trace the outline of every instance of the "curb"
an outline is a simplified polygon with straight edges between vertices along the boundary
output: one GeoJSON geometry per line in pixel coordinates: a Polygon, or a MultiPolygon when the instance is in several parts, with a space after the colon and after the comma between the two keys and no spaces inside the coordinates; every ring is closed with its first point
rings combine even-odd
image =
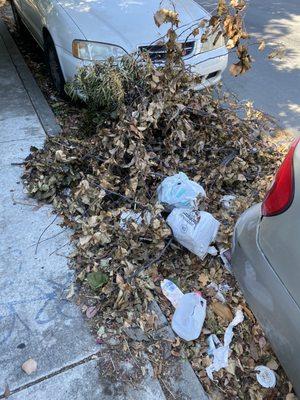
{"type": "Polygon", "coordinates": [[[173,395],[169,398],[174,398],[182,400],[209,400],[208,396],[204,390],[200,381],[196,375],[190,363],[187,359],[180,359],[171,355],[171,346],[170,341],[174,340],[175,336],[164,314],[156,301],[152,301],[149,305],[149,311],[153,312],[157,316],[159,324],[158,329],[155,336],[165,342],[164,351],[168,360],[167,364],[163,369],[163,374],[168,386],[166,388],[166,383],[162,380],[161,385],[162,389],[166,389],[173,395]]]}
{"type": "Polygon", "coordinates": [[[0,35],[4,42],[4,44],[11,59],[22,82],[30,100],[34,108],[43,128],[47,135],[52,136],[58,135],[61,131],[61,128],[56,119],[54,114],[27,66],[19,50],[7,28],[4,22],[0,18],[0,35]]]}

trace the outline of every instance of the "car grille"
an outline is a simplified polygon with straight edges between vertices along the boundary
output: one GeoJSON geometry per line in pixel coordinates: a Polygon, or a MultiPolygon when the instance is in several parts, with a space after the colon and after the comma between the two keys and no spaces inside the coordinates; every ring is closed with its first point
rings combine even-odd
{"type": "MultiPolygon", "coordinates": [[[[147,52],[149,55],[152,61],[157,62],[162,62],[166,61],[167,50],[165,45],[152,45],[148,46],[140,46],[139,49],[142,52],[147,52]]],[[[194,50],[195,42],[193,41],[189,41],[182,43],[184,52],[184,57],[189,55],[192,54],[193,50],[194,50]]]]}

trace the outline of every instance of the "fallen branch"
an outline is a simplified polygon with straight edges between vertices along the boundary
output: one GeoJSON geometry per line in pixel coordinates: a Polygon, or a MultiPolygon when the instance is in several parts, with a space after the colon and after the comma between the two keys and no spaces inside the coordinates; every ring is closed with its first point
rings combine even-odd
{"type": "Polygon", "coordinates": [[[152,266],[155,263],[159,262],[161,258],[164,254],[168,248],[171,244],[173,240],[171,237],[163,249],[158,255],[158,256],[149,261],[149,262],[136,270],[127,278],[127,282],[130,283],[132,280],[134,278],[140,274],[141,272],[146,270],[152,266]]]}
{"type": "Polygon", "coordinates": [[[96,183],[94,183],[95,186],[100,189],[105,191],[107,194],[114,195],[123,199],[132,204],[138,205],[139,206],[143,208],[147,208],[147,205],[144,204],[130,198],[125,195],[119,193],[106,188],[96,183]]]}

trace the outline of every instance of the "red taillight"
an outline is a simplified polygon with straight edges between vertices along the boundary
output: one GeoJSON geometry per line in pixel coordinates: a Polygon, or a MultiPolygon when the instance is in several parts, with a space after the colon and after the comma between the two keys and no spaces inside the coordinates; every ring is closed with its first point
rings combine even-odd
{"type": "Polygon", "coordinates": [[[275,180],[272,186],[268,192],[262,204],[262,216],[267,217],[278,215],[284,212],[289,208],[293,201],[294,195],[294,177],[293,158],[296,147],[300,140],[300,138],[296,138],[293,142],[286,157],[283,162],[278,171],[276,175],[275,180]]]}

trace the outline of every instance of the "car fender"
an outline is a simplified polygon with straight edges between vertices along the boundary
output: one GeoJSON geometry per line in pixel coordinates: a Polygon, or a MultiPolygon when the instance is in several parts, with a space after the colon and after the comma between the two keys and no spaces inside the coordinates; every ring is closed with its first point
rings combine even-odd
{"type": "Polygon", "coordinates": [[[59,47],[72,54],[72,43],[74,39],[86,39],[83,34],[65,10],[59,4],[54,1],[49,2],[51,6],[48,11],[44,13],[43,24],[43,34],[50,34],[56,48],[59,47]],[[63,25],[63,29],[61,28],[63,25]]]}

